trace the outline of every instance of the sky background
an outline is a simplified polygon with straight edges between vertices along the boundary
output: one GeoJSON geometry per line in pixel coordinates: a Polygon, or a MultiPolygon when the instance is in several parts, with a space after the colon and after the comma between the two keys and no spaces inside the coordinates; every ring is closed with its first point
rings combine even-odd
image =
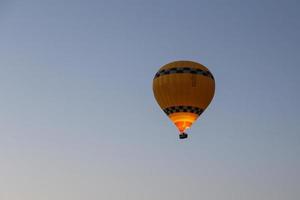
{"type": "Polygon", "coordinates": [[[294,200],[300,198],[300,77],[300,11],[300,4],[298,0],[216,1],[184,0],[180,1],[144,0],[136,1],[50,0],[0,1],[0,200],[79,200],[85,199],[176,200],[294,200]],[[152,79],[157,70],[166,63],[181,59],[200,62],[210,69],[216,80],[216,92],[212,103],[193,127],[187,140],[179,140],[177,130],[157,105],[152,92],[152,79]]]}

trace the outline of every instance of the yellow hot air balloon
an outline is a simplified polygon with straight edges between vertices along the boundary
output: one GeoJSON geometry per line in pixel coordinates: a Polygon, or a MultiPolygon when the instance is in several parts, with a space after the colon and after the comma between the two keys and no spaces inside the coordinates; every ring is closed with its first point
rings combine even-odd
{"type": "Polygon", "coordinates": [[[208,106],[213,98],[215,89],[215,82],[212,73],[204,66],[198,63],[190,61],[176,61],[167,64],[160,68],[153,80],[153,90],[155,98],[159,105],[177,127],[180,133],[178,138],[182,139],[187,138],[186,129],[190,128],[192,125],[208,106]]]}

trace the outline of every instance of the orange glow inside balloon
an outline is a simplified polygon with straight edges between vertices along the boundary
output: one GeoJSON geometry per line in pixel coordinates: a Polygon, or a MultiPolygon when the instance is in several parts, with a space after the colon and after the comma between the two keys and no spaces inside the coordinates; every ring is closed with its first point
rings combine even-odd
{"type": "Polygon", "coordinates": [[[198,117],[199,116],[193,113],[181,112],[177,112],[179,113],[174,113],[170,115],[169,116],[169,117],[171,120],[176,126],[180,132],[184,132],[187,129],[191,127],[194,122],[195,122],[198,117]]]}

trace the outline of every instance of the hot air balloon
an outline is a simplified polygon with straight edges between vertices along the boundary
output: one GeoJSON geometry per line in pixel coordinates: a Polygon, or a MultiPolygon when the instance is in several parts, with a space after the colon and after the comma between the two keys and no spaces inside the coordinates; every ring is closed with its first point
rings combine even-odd
{"type": "Polygon", "coordinates": [[[204,65],[191,61],[175,61],[162,66],[155,75],[153,81],[153,90],[155,98],[161,108],[167,115],[179,130],[179,138],[182,139],[187,138],[186,129],[190,128],[192,125],[208,106],[213,98],[215,90],[215,82],[212,74],[204,65]]]}

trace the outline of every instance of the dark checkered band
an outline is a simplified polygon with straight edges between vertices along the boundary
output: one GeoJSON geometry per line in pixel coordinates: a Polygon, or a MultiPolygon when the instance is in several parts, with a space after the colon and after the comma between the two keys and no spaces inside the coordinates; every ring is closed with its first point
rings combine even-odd
{"type": "Polygon", "coordinates": [[[213,75],[208,71],[203,71],[205,70],[191,68],[185,67],[176,67],[178,68],[163,69],[156,73],[154,79],[164,75],[174,74],[179,73],[187,73],[201,75],[206,76],[212,79],[214,79],[213,75]]]}
{"type": "Polygon", "coordinates": [[[191,106],[172,106],[174,107],[169,107],[162,110],[168,115],[179,112],[186,112],[193,113],[198,115],[202,115],[201,114],[204,110],[200,108],[191,106]]]}

